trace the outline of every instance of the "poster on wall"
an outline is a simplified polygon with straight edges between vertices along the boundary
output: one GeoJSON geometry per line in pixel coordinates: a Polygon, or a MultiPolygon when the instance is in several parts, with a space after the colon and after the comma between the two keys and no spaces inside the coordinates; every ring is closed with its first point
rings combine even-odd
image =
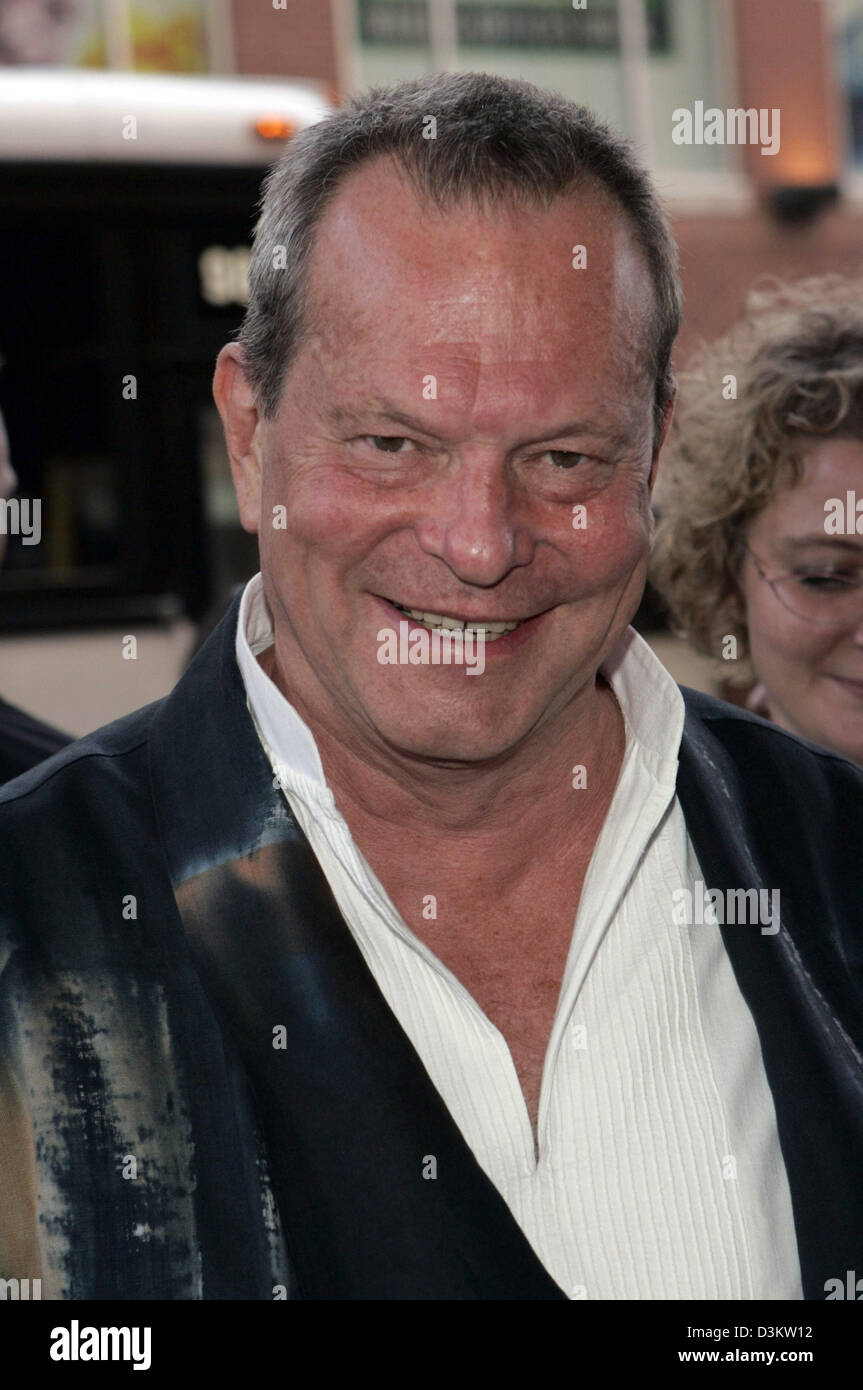
{"type": "MultiPolygon", "coordinates": [[[[10,66],[52,66],[96,68],[118,65],[111,61],[107,5],[101,0],[0,0],[0,64],[10,66]]],[[[138,71],[190,73],[207,71],[208,66],[205,0],[132,0],[118,12],[124,34],[123,49],[130,62],[121,64],[138,71]]],[[[111,7],[116,23],[117,7],[111,7]]]]}

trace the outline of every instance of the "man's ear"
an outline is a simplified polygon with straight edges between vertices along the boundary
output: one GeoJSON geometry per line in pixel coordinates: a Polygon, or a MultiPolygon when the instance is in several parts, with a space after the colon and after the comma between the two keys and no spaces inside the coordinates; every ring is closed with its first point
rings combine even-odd
{"type": "Polygon", "coordinates": [[[677,396],[677,390],[676,386],[664,410],[659,430],[654,442],[648,485],[648,494],[652,495],[657,476],[660,454],[671,425],[677,396]]]}
{"type": "Polygon", "coordinates": [[[222,421],[242,526],[246,531],[257,534],[259,530],[261,499],[261,432],[263,423],[256,394],[248,378],[242,349],[239,344],[229,343],[219,352],[213,382],[213,394],[222,421]]]}

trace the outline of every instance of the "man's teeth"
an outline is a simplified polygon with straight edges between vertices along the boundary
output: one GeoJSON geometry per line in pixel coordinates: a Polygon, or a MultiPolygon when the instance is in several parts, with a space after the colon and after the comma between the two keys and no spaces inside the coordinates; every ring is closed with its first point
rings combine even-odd
{"type": "Polygon", "coordinates": [[[438,628],[456,631],[471,631],[485,634],[485,641],[494,641],[521,625],[520,621],[506,622],[499,621],[491,622],[464,621],[426,611],[409,609],[399,604],[393,605],[416,621],[432,629],[438,628]]]}

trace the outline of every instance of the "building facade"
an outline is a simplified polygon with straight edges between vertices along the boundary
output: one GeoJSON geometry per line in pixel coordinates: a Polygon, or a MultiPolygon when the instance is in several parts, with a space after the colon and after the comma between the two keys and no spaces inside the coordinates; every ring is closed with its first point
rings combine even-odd
{"type": "MultiPolygon", "coordinates": [[[[244,302],[243,278],[259,182],[278,141],[253,158],[185,166],[140,158],[147,151],[129,145],[112,160],[89,164],[54,155],[5,164],[0,182],[0,351],[6,358],[0,389],[22,495],[43,498],[41,543],[31,546],[12,536],[0,580],[0,627],[9,677],[4,694],[78,733],[169,689],[196,622],[254,565],[254,545],[240,529],[210,383],[214,353],[238,326],[244,302]],[[55,705],[47,672],[58,667],[47,636],[72,626],[80,630],[64,656],[64,686],[55,705]],[[120,637],[139,628],[152,658],[132,668],[115,659],[120,637]]],[[[268,87],[251,83],[266,127],[274,88],[307,83],[334,101],[359,90],[441,70],[479,70],[522,77],[583,103],[633,141],[654,173],[680,245],[686,308],[674,360],[682,367],[696,344],[731,327],[748,289],[763,275],[788,279],[829,271],[863,272],[863,0],[313,0],[4,0],[0,7],[0,67],[105,70],[269,79],[268,87]]],[[[691,684],[704,684],[697,671],[669,663],[691,684]]],[[[214,122],[211,145],[224,155],[226,144],[214,122]]],[[[237,111],[249,94],[234,82],[237,111]]],[[[655,620],[648,603],[641,626],[655,620]]]]}

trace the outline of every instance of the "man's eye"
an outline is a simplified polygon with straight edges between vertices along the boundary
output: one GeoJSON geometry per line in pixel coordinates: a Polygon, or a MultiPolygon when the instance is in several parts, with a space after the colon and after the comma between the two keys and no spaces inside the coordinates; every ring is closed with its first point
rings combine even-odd
{"type": "Polygon", "coordinates": [[[405,437],[389,436],[368,436],[375,448],[383,452],[393,454],[401,452],[400,445],[405,444],[409,444],[412,442],[405,437]]]}
{"type": "Polygon", "coordinates": [[[577,452],[562,450],[548,450],[547,453],[556,467],[562,469],[572,469],[579,463],[585,459],[585,455],[577,452]]]}

